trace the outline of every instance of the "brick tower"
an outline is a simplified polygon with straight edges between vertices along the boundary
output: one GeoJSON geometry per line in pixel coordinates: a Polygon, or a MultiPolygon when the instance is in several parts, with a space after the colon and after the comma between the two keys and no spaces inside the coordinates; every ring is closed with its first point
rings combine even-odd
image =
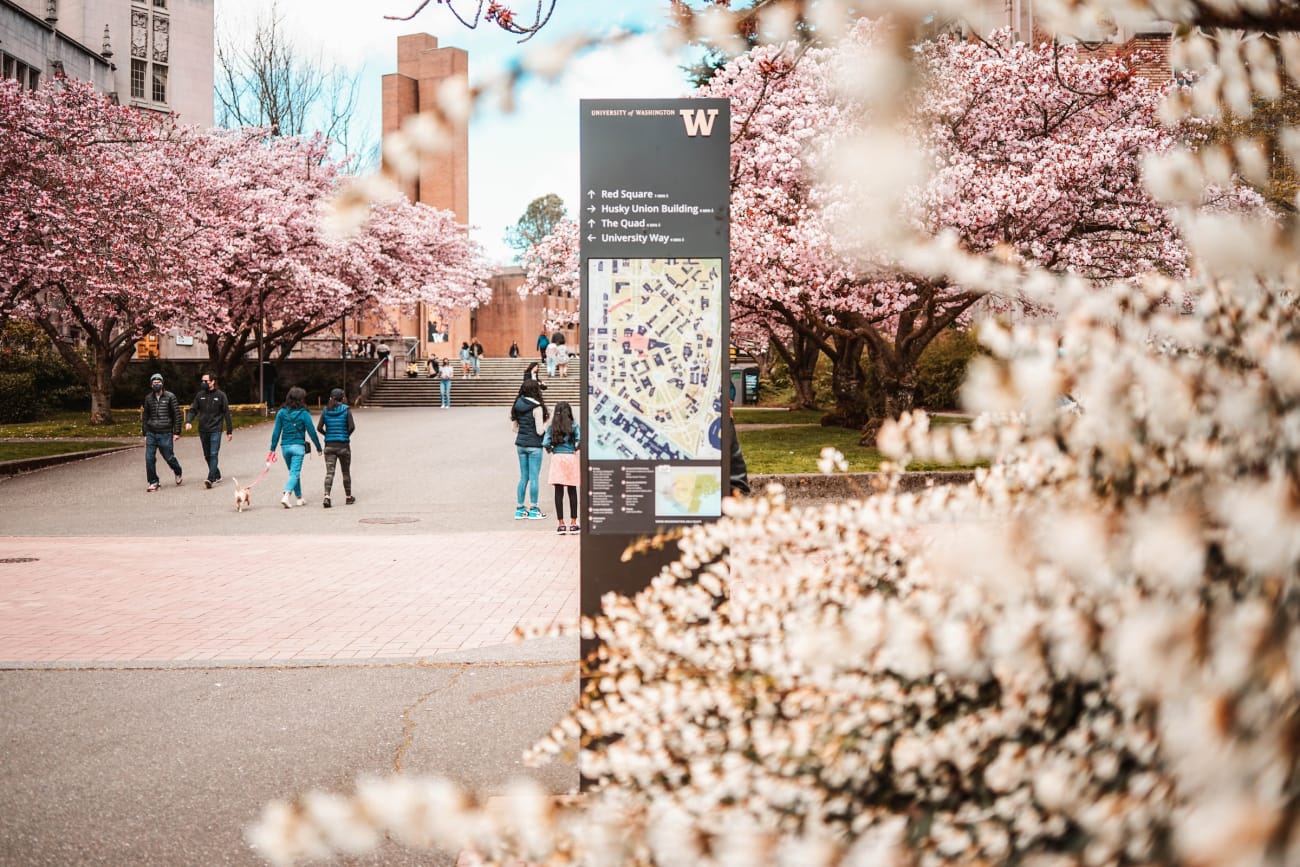
{"type": "MultiPolygon", "coordinates": [[[[429,110],[436,104],[440,87],[448,80],[457,79],[468,83],[468,54],[464,50],[450,47],[440,48],[434,35],[419,33],[399,37],[397,43],[397,72],[382,77],[382,127],[384,135],[398,130],[409,115],[429,110]]],[[[463,127],[456,132],[453,148],[441,155],[423,159],[418,178],[403,187],[410,200],[453,212],[462,225],[469,224],[468,129],[463,127]]],[[[421,304],[414,314],[397,317],[401,335],[418,337],[420,357],[428,357],[431,331],[438,326],[445,328],[454,347],[471,338],[472,321],[468,311],[458,313],[451,322],[443,322],[439,312],[421,304]]],[[[434,350],[437,355],[456,355],[441,343],[434,350]]]]}

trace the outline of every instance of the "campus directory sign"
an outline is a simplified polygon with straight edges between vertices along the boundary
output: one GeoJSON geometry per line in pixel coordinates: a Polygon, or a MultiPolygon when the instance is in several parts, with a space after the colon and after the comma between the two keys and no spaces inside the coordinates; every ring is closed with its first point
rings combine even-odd
{"type": "Polygon", "coordinates": [[[636,592],[653,576],[657,562],[619,578],[610,574],[628,543],[682,525],[719,518],[728,480],[729,428],[723,422],[728,384],[729,176],[730,105],[726,99],[675,99],[671,100],[583,100],[580,105],[580,251],[583,357],[583,475],[584,483],[583,612],[592,613],[603,591],[636,592]]]}

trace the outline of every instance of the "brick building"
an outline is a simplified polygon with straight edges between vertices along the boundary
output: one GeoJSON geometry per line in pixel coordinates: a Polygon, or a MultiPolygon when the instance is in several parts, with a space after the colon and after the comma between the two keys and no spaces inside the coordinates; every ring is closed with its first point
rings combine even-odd
{"type": "MultiPolygon", "coordinates": [[[[525,278],[521,269],[509,267],[491,278],[492,300],[478,309],[457,311],[449,321],[443,321],[438,311],[422,306],[411,315],[392,316],[398,321],[399,335],[417,339],[419,357],[454,355],[462,342],[480,340],[489,356],[505,356],[512,341],[518,341],[522,353],[527,354],[544,325],[547,309],[575,311],[578,299],[554,296],[520,297],[517,290],[525,278]],[[438,345],[437,337],[445,333],[451,348],[438,345]]],[[[397,38],[397,71],[383,76],[383,134],[397,131],[410,115],[431,109],[446,81],[458,80],[468,83],[468,53],[458,48],[440,47],[436,38],[423,32],[397,38]]],[[[468,157],[469,153],[468,131],[464,127],[456,132],[453,147],[441,156],[424,159],[418,178],[405,185],[404,192],[414,201],[454,212],[460,224],[469,225],[468,157]]],[[[377,323],[359,323],[363,329],[382,327],[377,323]]],[[[571,336],[576,338],[576,328],[569,328],[571,336]]]]}

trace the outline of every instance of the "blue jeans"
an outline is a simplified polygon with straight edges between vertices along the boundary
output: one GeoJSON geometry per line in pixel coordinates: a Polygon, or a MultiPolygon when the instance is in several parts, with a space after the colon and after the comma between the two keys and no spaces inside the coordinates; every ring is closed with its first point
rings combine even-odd
{"type": "Polygon", "coordinates": [[[159,483],[159,479],[156,469],[156,453],[160,451],[165,462],[177,476],[182,476],[182,467],[174,455],[173,444],[173,436],[171,432],[164,433],[146,432],[145,447],[145,462],[147,481],[150,485],[159,483]]]}
{"type": "Polygon", "coordinates": [[[480,372],[480,356],[472,356],[471,359],[472,369],[473,375],[477,376],[480,372]]]}
{"type": "Polygon", "coordinates": [[[530,502],[531,506],[538,506],[539,488],[539,480],[543,451],[541,447],[531,447],[517,446],[520,469],[520,479],[518,483],[516,501],[518,505],[523,505],[526,491],[531,485],[530,502]]]}
{"type": "Polygon", "coordinates": [[[219,429],[210,433],[199,432],[199,437],[205,461],[208,467],[207,481],[216,482],[222,477],[218,466],[218,456],[223,432],[219,429]]]}
{"type": "Polygon", "coordinates": [[[440,384],[441,407],[450,407],[451,387],[451,379],[441,379],[440,384]]]}
{"type": "Polygon", "coordinates": [[[284,490],[293,493],[297,498],[302,499],[302,491],[300,474],[305,455],[305,446],[301,444],[282,444],[282,452],[289,474],[284,490]]]}

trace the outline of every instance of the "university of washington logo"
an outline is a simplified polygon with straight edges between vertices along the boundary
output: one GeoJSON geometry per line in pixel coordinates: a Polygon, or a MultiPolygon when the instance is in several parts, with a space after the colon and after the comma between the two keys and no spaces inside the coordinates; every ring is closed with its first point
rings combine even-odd
{"type": "Polygon", "coordinates": [[[711,135],[714,122],[719,109],[680,109],[679,113],[682,118],[688,137],[695,137],[700,135],[707,136],[711,135]]]}

